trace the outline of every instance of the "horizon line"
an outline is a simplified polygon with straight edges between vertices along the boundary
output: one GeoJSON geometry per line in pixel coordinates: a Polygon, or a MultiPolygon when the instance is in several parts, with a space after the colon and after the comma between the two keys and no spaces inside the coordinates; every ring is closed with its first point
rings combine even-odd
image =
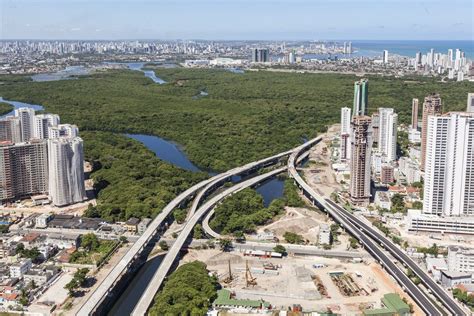
{"type": "Polygon", "coordinates": [[[216,39],[184,38],[163,39],[157,38],[118,38],[114,39],[108,38],[95,39],[79,38],[75,39],[67,38],[1,38],[0,42],[11,41],[223,41],[236,42],[240,41],[255,42],[263,41],[267,42],[278,41],[301,42],[301,41],[312,42],[337,41],[388,41],[386,42],[395,41],[427,41],[442,42],[440,41],[449,42],[463,41],[470,42],[474,42],[474,39],[216,39]]]}

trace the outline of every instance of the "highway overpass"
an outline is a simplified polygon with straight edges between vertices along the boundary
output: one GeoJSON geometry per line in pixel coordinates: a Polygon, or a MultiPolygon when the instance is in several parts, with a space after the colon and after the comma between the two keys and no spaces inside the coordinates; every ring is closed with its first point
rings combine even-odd
{"type": "Polygon", "coordinates": [[[93,292],[86,302],[80,308],[76,315],[81,316],[97,315],[102,314],[102,309],[114,294],[113,291],[115,286],[119,283],[123,276],[130,272],[133,264],[153,238],[157,237],[158,232],[172,211],[196,195],[199,190],[203,190],[194,202],[192,208],[196,208],[201,201],[201,198],[210,190],[230,179],[233,176],[252,172],[257,169],[277,163],[281,158],[289,155],[292,151],[287,151],[253,162],[249,163],[243,166],[235,168],[198,183],[185,191],[172,200],[150,224],[145,231],[132,246],[122,259],[108,274],[97,288],[93,292]]]}
{"type": "Polygon", "coordinates": [[[467,312],[443,289],[428,275],[411,260],[403,251],[373,228],[359,219],[349,212],[326,197],[323,197],[309,186],[298,173],[296,169],[295,161],[301,153],[319,142],[320,138],[316,138],[296,148],[288,160],[288,168],[289,174],[295,181],[306,197],[313,203],[326,210],[334,219],[360,242],[369,253],[380,262],[380,263],[397,281],[402,287],[428,315],[441,315],[445,314],[419,287],[415,285],[399,267],[395,264],[391,258],[386,255],[376,243],[383,245],[385,249],[407,267],[411,269],[431,292],[443,305],[446,309],[454,315],[467,315],[467,312]]]}

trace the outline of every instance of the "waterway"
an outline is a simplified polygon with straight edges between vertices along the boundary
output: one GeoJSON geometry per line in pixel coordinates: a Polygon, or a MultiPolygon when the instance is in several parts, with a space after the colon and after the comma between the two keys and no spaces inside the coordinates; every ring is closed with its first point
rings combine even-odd
{"type": "Polygon", "coordinates": [[[176,166],[190,171],[197,172],[201,170],[189,160],[185,153],[181,150],[179,145],[170,141],[165,140],[162,138],[156,136],[137,134],[126,134],[126,136],[135,140],[139,141],[149,149],[155,153],[157,157],[176,166]]]}
{"type": "MultiPolygon", "coordinates": [[[[150,260],[139,269],[136,275],[121,295],[117,299],[115,304],[108,314],[121,316],[130,315],[133,309],[149,283],[162,260],[161,255],[150,260]]],[[[211,175],[216,174],[205,170],[202,170],[192,163],[186,155],[181,149],[179,145],[175,143],[156,136],[136,134],[126,134],[126,136],[139,141],[149,149],[155,153],[157,157],[178,167],[194,172],[202,171],[207,172],[211,175]]],[[[273,178],[259,186],[256,190],[263,196],[265,206],[267,206],[275,199],[283,196],[284,181],[277,178],[273,178]]],[[[0,101],[13,105],[15,109],[22,107],[29,107],[38,110],[44,110],[43,106],[35,104],[31,104],[15,101],[5,100],[0,97],[0,101]]],[[[159,83],[163,81],[154,74],[144,71],[145,76],[149,77],[155,82],[159,83]]],[[[128,68],[135,70],[139,70],[143,67],[143,63],[129,63],[128,68]]],[[[240,177],[234,177],[233,181],[241,181],[240,177]]],[[[13,115],[12,111],[6,115],[13,115]]]]}
{"type": "Polygon", "coordinates": [[[81,65],[79,66],[69,66],[62,70],[52,73],[45,73],[33,75],[31,77],[33,81],[43,82],[44,81],[52,81],[63,80],[78,79],[74,76],[88,75],[90,72],[92,70],[81,65]]]}
{"type": "Polygon", "coordinates": [[[126,316],[131,315],[132,312],[153,276],[155,272],[158,269],[164,257],[162,254],[162,256],[158,256],[148,261],[141,267],[125,290],[117,299],[115,304],[109,312],[108,315],[115,316],[126,316]]]}
{"type": "Polygon", "coordinates": [[[8,103],[14,107],[14,110],[12,111],[0,117],[2,117],[14,115],[14,111],[16,109],[23,107],[26,107],[35,109],[37,111],[41,111],[44,109],[41,105],[25,103],[17,101],[12,101],[3,99],[3,97],[0,97],[0,102],[8,103]]]}

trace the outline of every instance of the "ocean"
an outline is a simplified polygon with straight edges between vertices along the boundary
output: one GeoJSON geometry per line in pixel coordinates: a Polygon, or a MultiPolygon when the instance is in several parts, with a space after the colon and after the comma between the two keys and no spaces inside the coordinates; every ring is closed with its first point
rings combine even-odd
{"type": "Polygon", "coordinates": [[[474,41],[466,40],[455,40],[431,41],[409,40],[388,40],[384,41],[376,40],[354,40],[351,45],[358,50],[357,55],[364,56],[372,56],[380,55],[383,50],[388,50],[389,54],[394,53],[403,56],[414,57],[417,52],[424,54],[430,51],[431,47],[436,52],[447,54],[448,49],[460,49],[464,52],[466,57],[474,61],[474,41]]]}

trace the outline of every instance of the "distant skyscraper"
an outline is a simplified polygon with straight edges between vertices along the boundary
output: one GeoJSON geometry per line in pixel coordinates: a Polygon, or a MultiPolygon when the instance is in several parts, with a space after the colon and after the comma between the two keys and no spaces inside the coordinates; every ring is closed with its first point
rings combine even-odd
{"type": "Polygon", "coordinates": [[[349,42],[348,47],[348,54],[352,54],[353,50],[352,52],[352,42],[349,42]]]}
{"type": "Polygon", "coordinates": [[[50,139],[48,143],[49,169],[49,192],[53,204],[59,206],[80,202],[86,198],[84,181],[83,154],[83,143],[81,138],[78,137],[74,138],[66,138],[50,139]]]}
{"type": "Polygon", "coordinates": [[[383,63],[386,63],[384,64],[388,63],[388,50],[384,50],[383,53],[383,63]]]}
{"type": "Polygon", "coordinates": [[[269,50],[266,48],[256,48],[252,50],[252,62],[258,62],[260,63],[264,62],[268,62],[270,61],[269,56],[269,50]]]}
{"type": "Polygon", "coordinates": [[[421,162],[420,169],[425,171],[425,165],[427,145],[427,140],[428,120],[429,116],[434,115],[438,115],[442,113],[442,103],[439,94],[434,93],[425,97],[423,105],[422,121],[422,125],[421,154],[421,162]]]}
{"type": "Polygon", "coordinates": [[[372,137],[371,132],[371,118],[367,116],[356,116],[352,118],[351,129],[351,158],[350,169],[351,173],[350,188],[350,196],[353,203],[357,205],[368,205],[370,198],[370,179],[371,169],[370,165],[371,157],[372,137]]]}
{"type": "Polygon", "coordinates": [[[344,42],[343,45],[343,53],[346,54],[348,53],[347,44],[347,42],[344,42]]]}
{"type": "Polygon", "coordinates": [[[418,128],[418,109],[419,101],[417,98],[413,98],[412,101],[412,112],[411,127],[412,129],[417,130],[418,128]]]}
{"type": "Polygon", "coordinates": [[[474,112],[474,93],[468,93],[467,108],[466,112],[474,112]]]}
{"type": "Polygon", "coordinates": [[[367,114],[368,102],[368,80],[366,79],[361,79],[360,81],[356,81],[354,84],[354,98],[352,115],[355,116],[364,116],[367,114]]]}
{"type": "Polygon", "coordinates": [[[13,144],[8,142],[0,143],[0,201],[13,201],[25,197],[37,194],[45,194],[48,190],[48,180],[47,163],[48,159],[47,152],[47,147],[45,141],[32,141],[28,143],[13,144]]]}
{"type": "Polygon", "coordinates": [[[351,109],[347,107],[343,107],[342,109],[341,107],[341,127],[340,150],[340,160],[342,161],[346,161],[350,159],[351,148],[350,147],[350,142],[351,120],[351,109]]]}
{"type": "Polygon", "coordinates": [[[417,68],[421,66],[422,62],[421,56],[421,52],[417,52],[415,56],[415,67],[417,68]]]}
{"type": "Polygon", "coordinates": [[[449,216],[474,215],[474,113],[453,113],[437,116],[429,116],[428,120],[425,171],[423,213],[449,216]]]}
{"type": "Polygon", "coordinates": [[[15,116],[20,118],[21,128],[22,142],[26,142],[33,138],[34,136],[34,124],[35,110],[30,108],[20,108],[15,110],[15,116]]]}
{"type": "Polygon", "coordinates": [[[384,162],[391,162],[396,160],[397,136],[398,115],[397,115],[392,108],[379,108],[379,135],[378,146],[379,152],[383,154],[382,158],[384,162]]]}

